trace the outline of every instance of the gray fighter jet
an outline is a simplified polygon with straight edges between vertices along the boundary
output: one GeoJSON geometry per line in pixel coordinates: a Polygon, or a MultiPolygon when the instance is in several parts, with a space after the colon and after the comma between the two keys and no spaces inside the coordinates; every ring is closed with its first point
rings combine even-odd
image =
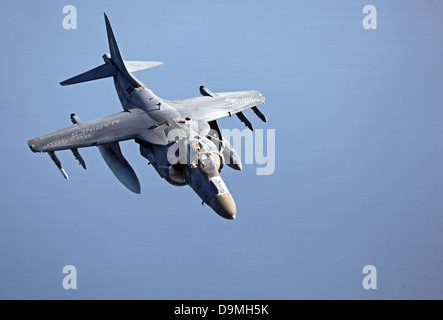
{"type": "Polygon", "coordinates": [[[216,119],[235,115],[253,131],[251,123],[241,111],[251,108],[262,121],[266,121],[265,117],[256,106],[265,102],[265,97],[258,90],[236,92],[214,93],[201,85],[200,90],[202,97],[173,101],[165,100],[159,97],[132,75],[133,72],[161,65],[163,62],[147,61],[123,61],[109,21],[105,13],[105,20],[110,52],[102,56],[105,64],[59,83],[63,86],[109,77],[113,78],[116,90],[124,111],[84,123],[75,113],[70,116],[73,125],[28,141],[28,145],[33,152],[47,153],[67,180],[67,175],[54,151],[70,149],[82,167],[86,170],[86,165],[78,149],[84,147],[97,146],[105,161],[118,180],[132,192],[140,193],[141,189],[139,181],[133,169],[122,154],[119,141],[133,140],[140,145],[140,152],[164,179],[173,185],[180,186],[189,185],[204,202],[223,218],[234,219],[237,213],[236,204],[219,174],[225,164],[236,170],[242,169],[237,153],[222,136],[216,119]]]}

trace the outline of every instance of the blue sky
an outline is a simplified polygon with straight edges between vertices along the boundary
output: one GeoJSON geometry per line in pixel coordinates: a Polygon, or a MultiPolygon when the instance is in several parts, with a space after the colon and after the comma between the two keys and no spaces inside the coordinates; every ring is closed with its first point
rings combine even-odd
{"type": "MultiPolygon", "coordinates": [[[[428,1],[426,7],[415,1],[241,1],[206,1],[180,2],[129,1],[123,5],[116,1],[52,1],[38,2],[20,1],[2,4],[0,62],[1,105],[0,132],[3,138],[0,229],[0,299],[443,299],[443,236],[443,162],[442,97],[443,55],[441,19],[443,8],[441,1],[428,1]],[[250,112],[246,112],[256,128],[276,130],[276,170],[272,176],[256,176],[256,165],[245,165],[242,173],[225,168],[222,175],[237,203],[237,220],[227,222],[202,205],[191,189],[170,186],[148,165],[133,141],[120,144],[141,181],[142,195],[132,194],[121,185],[106,166],[96,148],[81,150],[89,169],[84,172],[69,151],[57,153],[71,179],[66,182],[47,155],[33,154],[27,146],[27,140],[71,124],[68,116],[73,112],[87,121],[122,110],[110,79],[61,88],[59,82],[102,63],[101,55],[108,52],[103,12],[107,12],[125,60],[164,60],[165,65],[135,75],[161,97],[172,100],[197,96],[200,84],[216,92],[257,89],[266,94],[266,103],[261,109],[269,120],[265,125],[250,112]],[[74,265],[78,272],[78,290],[63,290],[63,266],[74,265]],[[370,3],[377,8],[377,30],[362,29],[363,7],[370,3]],[[77,7],[77,30],[64,30],[62,8],[69,3],[77,7]],[[363,290],[363,266],[374,265],[377,269],[377,290],[363,290]]],[[[244,126],[235,118],[219,121],[222,128],[240,128],[244,126]]]]}

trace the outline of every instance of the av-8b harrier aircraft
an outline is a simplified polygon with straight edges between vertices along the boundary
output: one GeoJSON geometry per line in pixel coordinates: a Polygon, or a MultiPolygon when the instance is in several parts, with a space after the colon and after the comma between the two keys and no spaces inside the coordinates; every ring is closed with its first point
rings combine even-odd
{"type": "Polygon", "coordinates": [[[163,62],[147,61],[123,61],[109,21],[105,13],[105,20],[110,52],[102,56],[105,64],[59,83],[63,86],[109,77],[113,78],[116,90],[124,111],[84,123],[76,114],[70,114],[73,125],[28,141],[29,146],[33,152],[47,152],[67,180],[67,175],[54,151],[70,149],[85,170],[87,165],[77,149],[85,147],[97,146],[106,163],[119,181],[131,191],[137,193],[141,192],[140,183],[133,169],[122,154],[119,141],[133,140],[140,145],[141,155],[148,159],[160,176],[173,185],[180,186],[189,185],[201,199],[223,218],[234,219],[237,212],[236,205],[219,173],[225,164],[236,170],[242,169],[237,153],[222,136],[217,120],[234,114],[252,130],[252,124],[241,111],[251,108],[262,121],[266,121],[265,117],[256,106],[265,103],[265,97],[257,90],[249,91],[214,93],[201,85],[200,90],[202,97],[173,101],[165,100],[159,97],[132,75],[133,72],[161,65],[163,62]]]}

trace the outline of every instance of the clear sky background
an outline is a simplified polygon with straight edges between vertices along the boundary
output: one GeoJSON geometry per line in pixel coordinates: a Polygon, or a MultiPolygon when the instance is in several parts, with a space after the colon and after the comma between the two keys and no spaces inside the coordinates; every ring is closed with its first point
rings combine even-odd
{"type": "MultiPolygon", "coordinates": [[[[442,1],[265,1],[24,1],[2,2],[0,25],[1,104],[0,133],[2,137],[0,239],[0,299],[443,299],[443,31],[441,27],[442,1]],[[216,92],[259,89],[268,99],[261,109],[269,119],[265,125],[249,111],[245,113],[257,128],[276,130],[276,170],[272,176],[256,176],[257,165],[246,165],[241,173],[226,167],[222,175],[237,203],[238,213],[236,221],[223,220],[207,207],[203,207],[191,188],[175,188],[161,178],[140,154],[135,142],[122,142],[122,150],[141,181],[142,195],[133,194],[120,184],[107,167],[96,148],[81,149],[89,170],[83,171],[69,151],[57,153],[71,179],[66,182],[47,155],[32,154],[26,141],[70,124],[69,115],[74,112],[85,121],[122,111],[111,79],[61,88],[58,82],[103,63],[101,56],[108,51],[103,12],[107,12],[125,60],[162,60],[166,65],[135,74],[160,96],[170,100],[199,96],[198,88],[201,84],[216,92]],[[74,265],[78,272],[78,290],[63,290],[63,266],[74,265]],[[368,4],[377,6],[377,30],[362,29],[363,7],[368,4]],[[64,30],[62,8],[69,3],[77,7],[77,30],[64,30]],[[363,290],[363,266],[374,265],[377,269],[377,290],[363,290]]],[[[243,124],[234,118],[220,121],[221,128],[243,128],[243,124]]]]}

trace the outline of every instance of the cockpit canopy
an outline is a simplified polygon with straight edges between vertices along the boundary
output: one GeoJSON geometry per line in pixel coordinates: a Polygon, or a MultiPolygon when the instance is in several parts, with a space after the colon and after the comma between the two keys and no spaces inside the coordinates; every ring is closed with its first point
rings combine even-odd
{"type": "Polygon", "coordinates": [[[208,145],[204,143],[200,140],[194,139],[190,139],[187,150],[188,152],[189,162],[191,169],[199,169],[208,177],[213,177],[218,175],[221,168],[222,162],[221,156],[217,153],[212,150],[208,145]]]}

